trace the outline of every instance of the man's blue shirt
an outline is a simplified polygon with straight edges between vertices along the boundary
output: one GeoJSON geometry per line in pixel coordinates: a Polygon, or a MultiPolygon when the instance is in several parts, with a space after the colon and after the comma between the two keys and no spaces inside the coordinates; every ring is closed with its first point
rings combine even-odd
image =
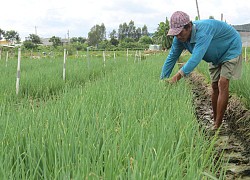
{"type": "Polygon", "coordinates": [[[242,45],[241,38],[238,32],[231,26],[224,22],[212,19],[205,20],[194,21],[192,28],[191,37],[188,41],[183,43],[174,37],[171,49],[169,54],[162,68],[161,79],[169,77],[176,62],[184,49],[186,49],[192,54],[190,58],[186,63],[180,70],[185,75],[187,75],[194,70],[195,67],[199,64],[202,59],[206,61],[215,65],[219,64],[226,61],[233,59],[240,55],[242,51],[242,45]]]}

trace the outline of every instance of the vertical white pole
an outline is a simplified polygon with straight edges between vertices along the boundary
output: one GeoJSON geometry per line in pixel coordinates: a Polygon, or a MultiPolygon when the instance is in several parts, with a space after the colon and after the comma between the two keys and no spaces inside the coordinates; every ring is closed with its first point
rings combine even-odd
{"type": "Polygon", "coordinates": [[[18,60],[17,69],[17,73],[16,88],[16,96],[19,92],[19,88],[20,78],[20,71],[21,57],[21,48],[19,48],[18,51],[18,60]]]}
{"type": "Polygon", "coordinates": [[[103,51],[103,56],[104,68],[106,66],[105,63],[106,59],[105,58],[105,51],[103,51]]]}
{"type": "Polygon", "coordinates": [[[139,61],[141,61],[141,51],[139,51],[139,61]]]}
{"type": "Polygon", "coordinates": [[[90,68],[90,64],[89,55],[89,47],[87,47],[87,56],[88,66],[88,70],[90,68]]]}
{"type": "Polygon", "coordinates": [[[64,57],[63,70],[63,78],[64,82],[66,78],[66,73],[65,75],[66,69],[66,49],[64,49],[64,57]]]}
{"type": "Polygon", "coordinates": [[[127,50],[127,62],[128,60],[128,48],[127,50]]]}
{"type": "Polygon", "coordinates": [[[6,55],[6,66],[7,68],[8,58],[8,54],[9,54],[7,50],[6,55]]]}
{"type": "Polygon", "coordinates": [[[248,45],[246,41],[245,52],[245,63],[247,60],[247,45],[248,45]]]}
{"type": "Polygon", "coordinates": [[[30,59],[32,59],[33,55],[33,48],[30,53],[30,59]]]}
{"type": "Polygon", "coordinates": [[[116,55],[114,51],[114,60],[116,63],[116,55]]]}
{"type": "Polygon", "coordinates": [[[138,54],[137,56],[137,51],[136,49],[135,56],[134,62],[135,64],[138,54]]]}

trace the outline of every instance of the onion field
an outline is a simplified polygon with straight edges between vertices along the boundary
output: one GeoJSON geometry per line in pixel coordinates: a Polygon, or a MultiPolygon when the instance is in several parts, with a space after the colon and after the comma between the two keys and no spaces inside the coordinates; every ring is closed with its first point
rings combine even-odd
{"type": "Polygon", "coordinates": [[[52,58],[31,59],[27,57],[21,58],[21,74],[19,95],[16,95],[15,87],[17,63],[17,58],[9,59],[7,67],[3,57],[0,63],[0,120],[0,175],[1,179],[104,179],[198,179],[215,179],[216,175],[223,179],[224,173],[220,166],[220,161],[214,162],[216,155],[214,151],[214,139],[207,138],[197,122],[194,112],[191,89],[184,80],[174,85],[167,85],[159,80],[162,65],[168,53],[151,54],[142,60],[136,60],[133,51],[127,60],[126,52],[120,52],[114,60],[112,53],[103,62],[102,51],[96,56],[90,56],[88,61],[87,56],[81,57],[68,56],[66,63],[66,81],[62,79],[63,65],[63,56],[52,58]]]}

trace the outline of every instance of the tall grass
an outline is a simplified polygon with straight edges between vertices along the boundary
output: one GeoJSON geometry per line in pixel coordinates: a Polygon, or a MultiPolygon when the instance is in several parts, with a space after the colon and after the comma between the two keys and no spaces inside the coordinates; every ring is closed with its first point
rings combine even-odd
{"type": "MultiPolygon", "coordinates": [[[[52,73],[51,65],[41,62],[36,66],[42,69],[46,67],[43,73],[48,80],[41,86],[37,85],[42,75],[41,72],[33,75],[34,91],[46,92],[46,87],[50,85],[51,80],[54,84],[53,94],[58,94],[58,98],[44,98],[44,101],[35,101],[31,103],[27,96],[22,96],[17,99],[23,103],[17,105],[1,103],[0,108],[1,119],[0,124],[0,135],[1,139],[0,154],[0,176],[4,179],[176,179],[209,179],[208,175],[214,177],[220,168],[213,164],[214,155],[212,142],[206,138],[200,129],[195,118],[191,91],[184,81],[172,86],[158,81],[160,72],[165,56],[155,56],[136,64],[132,59],[128,62],[122,59],[116,63],[108,61],[105,67],[98,68],[94,72],[99,73],[98,78],[90,79],[91,73],[81,78],[83,68],[79,62],[71,60],[75,71],[69,71],[67,89],[65,91],[62,82],[56,79],[60,77],[60,73],[52,73]],[[60,88],[56,87],[57,82],[60,88]]],[[[41,93],[41,96],[47,96],[49,93],[41,93]]]]}

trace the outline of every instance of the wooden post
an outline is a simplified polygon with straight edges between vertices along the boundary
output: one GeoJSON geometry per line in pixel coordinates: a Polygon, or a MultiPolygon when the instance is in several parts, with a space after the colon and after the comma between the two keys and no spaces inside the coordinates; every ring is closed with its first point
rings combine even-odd
{"type": "Polygon", "coordinates": [[[141,51],[139,51],[139,61],[141,61],[141,51]]]}
{"type": "Polygon", "coordinates": [[[134,64],[136,62],[138,55],[138,51],[136,49],[135,55],[134,64]]]}
{"type": "Polygon", "coordinates": [[[66,76],[66,49],[64,49],[64,57],[63,70],[63,79],[65,82],[66,76]]]}
{"type": "Polygon", "coordinates": [[[106,66],[105,63],[106,59],[105,58],[105,51],[103,51],[103,56],[104,68],[106,66]]]}
{"type": "Polygon", "coordinates": [[[21,56],[21,48],[19,48],[18,51],[18,60],[17,69],[17,73],[16,88],[16,95],[18,95],[19,91],[20,76],[21,73],[20,72],[21,56]]]}
{"type": "Polygon", "coordinates": [[[199,21],[200,20],[200,16],[198,4],[198,0],[196,0],[196,5],[198,17],[199,21]]]}
{"type": "Polygon", "coordinates": [[[78,59],[79,54],[78,50],[77,49],[76,56],[78,59]]]}
{"type": "Polygon", "coordinates": [[[87,56],[88,66],[88,70],[90,68],[90,64],[89,55],[89,48],[91,47],[87,47],[87,56]]]}
{"type": "Polygon", "coordinates": [[[6,66],[7,68],[8,60],[8,54],[9,54],[7,50],[6,55],[6,66]]]}
{"type": "Polygon", "coordinates": [[[248,42],[246,42],[245,49],[245,63],[247,60],[247,50],[248,42]]]}
{"type": "Polygon", "coordinates": [[[127,62],[128,60],[128,48],[127,50],[127,62]]]}

